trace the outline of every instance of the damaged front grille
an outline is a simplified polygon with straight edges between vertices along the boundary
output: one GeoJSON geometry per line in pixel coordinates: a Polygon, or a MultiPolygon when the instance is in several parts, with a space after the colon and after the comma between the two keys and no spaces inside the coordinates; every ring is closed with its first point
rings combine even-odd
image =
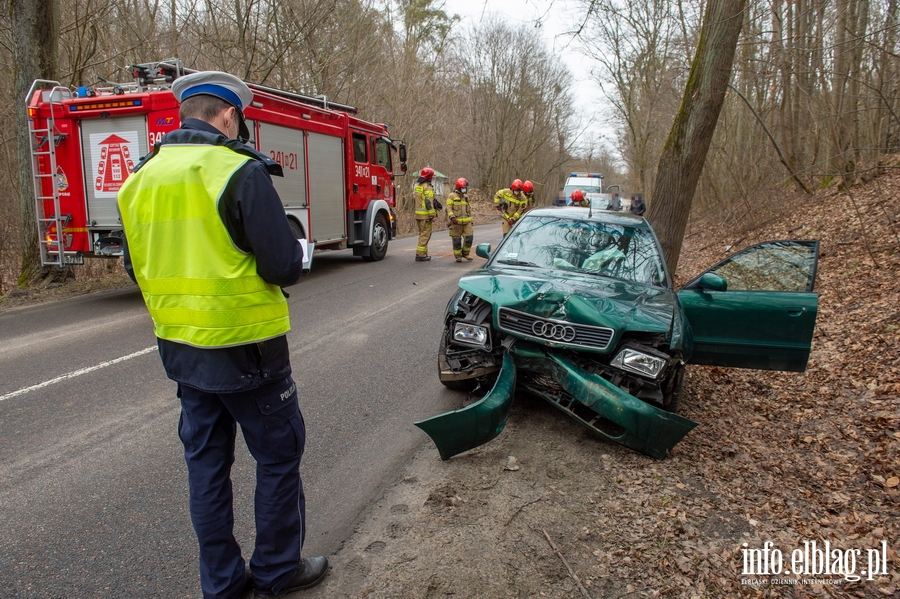
{"type": "Polygon", "coordinates": [[[543,318],[503,307],[498,310],[499,328],[506,332],[535,341],[561,346],[576,348],[599,350],[607,349],[615,331],[610,328],[578,324],[557,320],[543,318]]]}
{"type": "Polygon", "coordinates": [[[549,401],[556,407],[570,415],[583,424],[611,438],[619,438],[627,433],[625,428],[611,421],[579,402],[560,387],[556,381],[548,375],[527,373],[523,377],[521,382],[524,387],[537,394],[549,401]]]}

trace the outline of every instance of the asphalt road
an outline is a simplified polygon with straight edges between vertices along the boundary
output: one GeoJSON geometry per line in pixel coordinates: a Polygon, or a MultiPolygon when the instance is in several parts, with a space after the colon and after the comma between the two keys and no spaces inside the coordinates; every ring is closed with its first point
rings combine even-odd
{"type": "MultiPolygon", "coordinates": [[[[0,596],[5,599],[192,598],[200,596],[196,542],[188,515],[186,471],[176,430],[180,408],[156,353],[152,325],[136,286],[0,314],[0,596]]],[[[350,535],[369,505],[396,481],[402,466],[428,439],[412,422],[458,406],[459,397],[443,389],[436,377],[436,354],[443,311],[460,274],[483,261],[455,264],[446,230],[431,240],[432,262],[414,263],[415,237],[393,240],[384,261],[367,264],[347,251],[317,253],[311,274],[289,290],[293,330],[289,333],[293,368],[309,438],[301,470],[309,506],[305,555],[334,553],[350,535]]],[[[252,550],[254,464],[241,440],[234,472],[236,535],[248,559],[252,550]]],[[[475,241],[496,243],[501,236],[499,224],[476,227],[475,241]]]]}

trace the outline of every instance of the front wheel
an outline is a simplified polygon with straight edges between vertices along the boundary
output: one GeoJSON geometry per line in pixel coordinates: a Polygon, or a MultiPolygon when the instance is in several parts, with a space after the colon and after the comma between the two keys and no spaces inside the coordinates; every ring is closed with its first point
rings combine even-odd
{"type": "Polygon", "coordinates": [[[378,214],[375,218],[372,234],[372,243],[369,247],[369,253],[362,258],[367,261],[379,261],[383,259],[387,252],[389,240],[389,232],[387,226],[387,222],[383,214],[378,214]]]}

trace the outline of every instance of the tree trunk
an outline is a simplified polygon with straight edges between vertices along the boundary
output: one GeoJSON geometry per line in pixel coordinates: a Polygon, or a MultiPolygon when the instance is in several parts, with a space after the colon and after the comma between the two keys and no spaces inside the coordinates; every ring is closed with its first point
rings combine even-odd
{"type": "Polygon", "coordinates": [[[647,217],[653,224],[659,238],[670,272],[675,273],[694,195],[724,100],[731,73],[737,43],[740,33],[746,0],[709,0],[705,12],[699,41],[681,104],[663,149],[647,217]]]}
{"type": "Polygon", "coordinates": [[[23,245],[19,281],[20,286],[27,285],[40,269],[39,235],[34,205],[32,174],[31,142],[29,138],[25,99],[34,79],[55,79],[57,68],[57,41],[58,37],[56,0],[9,0],[12,25],[13,49],[15,69],[14,100],[16,104],[16,121],[19,181],[20,216],[23,245]]]}

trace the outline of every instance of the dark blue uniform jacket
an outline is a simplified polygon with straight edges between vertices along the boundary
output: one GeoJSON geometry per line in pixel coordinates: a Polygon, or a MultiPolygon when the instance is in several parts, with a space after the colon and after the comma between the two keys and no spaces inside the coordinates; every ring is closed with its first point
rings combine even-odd
{"type": "MultiPolygon", "coordinates": [[[[134,170],[141,168],[158,150],[159,146],[169,143],[223,145],[254,158],[238,170],[227,185],[218,205],[219,214],[236,246],[246,252],[252,252],[256,257],[258,274],[267,282],[284,287],[294,284],[301,276],[303,253],[300,245],[291,233],[280,199],[272,183],[271,174],[282,176],[281,167],[269,158],[238,142],[227,138],[211,125],[199,119],[186,119],[181,128],[166,135],[150,155],[142,160],[134,170]]],[[[158,338],[159,352],[168,377],[178,382],[207,392],[233,392],[244,391],[285,378],[291,374],[288,345],[285,335],[262,342],[217,349],[200,348],[158,338]]],[[[134,275],[126,241],[124,248],[125,269],[134,281],[134,275]]]]}

